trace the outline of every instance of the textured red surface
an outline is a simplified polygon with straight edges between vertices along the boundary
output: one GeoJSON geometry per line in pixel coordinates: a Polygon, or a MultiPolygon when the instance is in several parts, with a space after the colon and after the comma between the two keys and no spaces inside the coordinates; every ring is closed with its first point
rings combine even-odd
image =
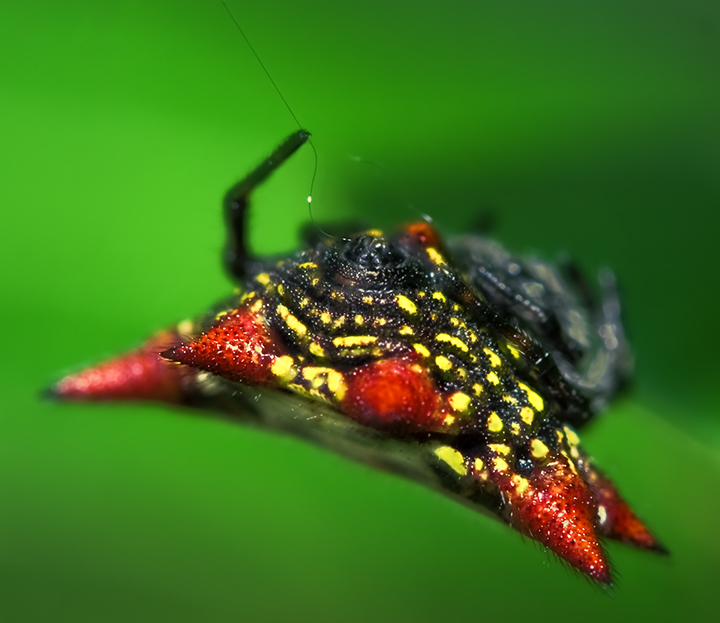
{"type": "Polygon", "coordinates": [[[442,239],[438,231],[433,226],[426,222],[421,221],[406,225],[404,228],[405,232],[414,238],[424,246],[438,248],[443,247],[442,239]]]}
{"type": "Polygon", "coordinates": [[[163,356],[174,361],[216,374],[228,379],[252,384],[267,383],[275,379],[270,368],[277,355],[281,354],[279,342],[264,322],[262,317],[254,313],[245,306],[222,317],[212,328],[190,343],[178,346],[163,353],[163,356]]]}
{"type": "Polygon", "coordinates": [[[160,358],[159,352],[180,343],[180,337],[174,332],[165,331],[155,336],[140,348],[134,351],[78,373],[64,378],[51,391],[57,398],[75,400],[156,400],[173,403],[181,401],[182,381],[189,371],[160,358]]]}
{"type": "Polygon", "coordinates": [[[535,469],[528,477],[529,485],[524,491],[503,473],[496,473],[494,479],[507,500],[512,511],[511,522],[517,529],[545,545],[561,558],[599,582],[610,584],[611,580],[608,562],[596,532],[597,508],[592,493],[564,456],[556,455],[541,467],[535,469]]]}
{"type": "Polygon", "coordinates": [[[410,358],[394,358],[369,363],[359,367],[346,375],[347,390],[341,406],[345,413],[360,423],[379,429],[398,431],[421,431],[436,428],[442,423],[442,416],[439,409],[440,400],[438,390],[426,370],[418,365],[410,358]]]}
{"type": "Polygon", "coordinates": [[[599,507],[603,508],[606,514],[605,521],[600,523],[600,529],[603,534],[611,538],[645,549],[654,550],[666,554],[666,549],[647,528],[632,510],[620,495],[615,487],[607,477],[601,475],[595,489],[595,496],[599,507]]]}

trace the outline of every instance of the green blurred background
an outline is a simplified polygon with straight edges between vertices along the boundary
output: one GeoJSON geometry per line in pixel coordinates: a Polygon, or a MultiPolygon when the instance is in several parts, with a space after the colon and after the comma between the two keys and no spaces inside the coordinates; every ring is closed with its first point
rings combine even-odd
{"type": "MultiPolygon", "coordinates": [[[[589,272],[610,264],[624,287],[629,330],[638,359],[634,391],[583,435],[584,444],[673,552],[668,560],[609,545],[619,580],[617,590],[608,596],[508,529],[411,483],[357,465],[299,441],[148,406],[59,406],[39,401],[37,391],[61,375],[130,347],[154,330],[200,311],[230,290],[218,260],[223,234],[219,200],[224,190],[297,127],[219,2],[3,2],[0,8],[0,174],[4,409],[0,421],[0,621],[488,621],[678,620],[718,611],[720,580],[720,423],[717,402],[718,357],[720,146],[720,5],[714,1],[647,0],[472,2],[228,2],[303,125],[312,131],[320,160],[313,205],[318,222],[357,217],[382,227],[428,212],[446,233],[466,231],[483,212],[497,214],[496,236],[516,251],[574,255],[589,272]],[[348,155],[378,162],[384,169],[353,162],[348,155]]],[[[307,217],[306,197],[314,164],[312,150],[305,148],[256,195],[251,219],[253,247],[263,253],[291,250],[307,217]]]]}

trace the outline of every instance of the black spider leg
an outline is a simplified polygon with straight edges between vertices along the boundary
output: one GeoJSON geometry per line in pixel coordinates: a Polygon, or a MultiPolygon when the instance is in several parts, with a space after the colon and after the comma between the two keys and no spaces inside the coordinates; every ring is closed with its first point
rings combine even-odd
{"type": "Polygon", "coordinates": [[[577,263],[573,258],[566,256],[561,259],[559,264],[563,277],[568,281],[570,285],[580,297],[586,308],[594,314],[598,311],[599,307],[598,299],[577,263]]]}
{"type": "Polygon", "coordinates": [[[572,260],[566,259],[561,264],[563,275],[580,296],[591,315],[592,322],[599,338],[595,347],[584,356],[587,362],[582,373],[572,370],[562,371],[572,382],[590,393],[594,411],[599,410],[628,383],[632,369],[632,358],[624,334],[620,299],[614,274],[608,269],[601,270],[598,276],[601,297],[597,297],[577,266],[572,260]]]}
{"type": "Polygon", "coordinates": [[[308,140],[310,133],[304,130],[298,130],[292,134],[267,158],[247,176],[228,190],[223,200],[228,238],[224,256],[224,261],[226,268],[231,275],[241,281],[246,275],[248,262],[250,258],[246,237],[245,216],[251,194],[255,188],[261,184],[301,146],[308,140]]]}
{"type": "MultiPolygon", "coordinates": [[[[527,324],[529,329],[547,338],[552,346],[571,362],[577,361],[579,354],[571,349],[571,345],[567,342],[561,325],[556,315],[550,315],[527,297],[508,285],[498,276],[483,266],[478,266],[475,278],[482,279],[484,285],[478,284],[486,294],[491,294],[494,301],[504,310],[511,310],[514,315],[521,316],[527,324]]],[[[543,363],[542,359],[533,362],[536,366],[543,363]]],[[[544,357],[548,357],[548,353],[544,353],[544,357]]]]}
{"type": "Polygon", "coordinates": [[[588,419],[588,402],[563,376],[555,361],[533,338],[501,316],[489,305],[479,300],[461,277],[457,275],[452,275],[452,288],[460,301],[473,311],[474,317],[482,323],[493,327],[495,331],[514,345],[532,365],[527,371],[531,381],[542,386],[558,403],[568,421],[579,426],[588,419]]]}

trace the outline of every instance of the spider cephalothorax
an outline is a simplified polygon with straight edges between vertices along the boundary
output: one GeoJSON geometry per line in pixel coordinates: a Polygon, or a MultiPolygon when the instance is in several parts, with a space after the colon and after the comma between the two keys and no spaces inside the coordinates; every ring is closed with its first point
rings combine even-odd
{"type": "Polygon", "coordinates": [[[303,130],[289,137],[257,170],[230,190],[225,201],[230,236],[226,256],[227,266],[240,285],[239,294],[196,321],[187,321],[154,337],[138,351],[64,379],[55,388],[55,395],[69,399],[152,399],[229,413],[278,429],[293,430],[359,459],[405,473],[490,512],[537,541],[595,580],[610,583],[609,567],[600,540],[606,536],[648,549],[663,549],[581,448],[577,432],[626,381],[630,367],[612,275],[601,275],[602,298],[597,302],[571,263],[562,270],[542,261],[516,259],[495,243],[475,235],[444,242],[428,222],[407,225],[390,234],[375,230],[325,239],[281,260],[249,258],[244,240],[245,212],[250,192],[309,137],[303,130]],[[262,401],[247,400],[258,387],[266,391],[262,401]]]}

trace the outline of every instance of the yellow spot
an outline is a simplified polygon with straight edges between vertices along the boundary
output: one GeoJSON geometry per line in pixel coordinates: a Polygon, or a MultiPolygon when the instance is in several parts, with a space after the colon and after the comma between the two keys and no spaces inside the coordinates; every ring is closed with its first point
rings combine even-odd
{"type": "Polygon", "coordinates": [[[362,315],[358,314],[357,314],[354,319],[356,324],[358,325],[362,325],[364,323],[364,319],[362,315]]]}
{"type": "Polygon", "coordinates": [[[510,452],[510,447],[505,444],[488,444],[488,446],[493,452],[507,456],[510,452]]]}
{"type": "Polygon", "coordinates": [[[509,395],[504,395],[503,397],[503,401],[513,405],[517,404],[517,401],[513,396],[509,395]]]}
{"type": "Polygon", "coordinates": [[[446,263],[443,257],[436,249],[432,247],[428,247],[426,250],[428,255],[432,261],[438,265],[442,265],[446,263]]]}
{"type": "Polygon", "coordinates": [[[491,367],[500,367],[502,362],[499,356],[493,351],[488,348],[484,348],[483,351],[488,357],[490,361],[491,367]]]}
{"type": "Polygon", "coordinates": [[[458,318],[452,317],[450,319],[450,324],[454,326],[458,326],[461,324],[458,318]]]}
{"type": "Polygon", "coordinates": [[[517,494],[521,496],[525,494],[525,493],[529,487],[529,482],[527,479],[520,476],[516,474],[512,477],[511,481],[515,486],[517,494]]]}
{"type": "MultiPolygon", "coordinates": [[[[569,460],[568,463],[569,466],[576,476],[577,475],[578,475],[577,469],[575,464],[573,461],[569,460]]],[[[567,456],[564,452],[563,454],[567,459],[567,456]]]]}
{"type": "Polygon", "coordinates": [[[177,324],[177,331],[182,335],[189,335],[193,333],[194,326],[192,321],[187,319],[177,324]]]}
{"type": "Polygon", "coordinates": [[[263,305],[262,299],[258,299],[250,308],[250,309],[253,313],[257,313],[262,309],[263,305]]]}
{"type": "Polygon", "coordinates": [[[257,281],[263,285],[267,285],[270,281],[270,276],[266,273],[261,273],[256,276],[256,281],[257,281]]]}
{"type": "Polygon", "coordinates": [[[311,380],[315,379],[319,375],[323,375],[328,373],[332,371],[332,368],[311,366],[307,366],[302,369],[302,373],[303,377],[307,380],[311,380]]]}
{"type": "Polygon", "coordinates": [[[410,299],[403,295],[396,295],[396,299],[397,303],[402,309],[411,314],[417,313],[417,308],[415,304],[410,299]]]}
{"type": "Polygon", "coordinates": [[[344,324],[346,319],[344,315],[343,315],[339,317],[333,322],[333,327],[337,328],[343,325],[344,324]]]}
{"type": "Polygon", "coordinates": [[[413,335],[413,329],[406,325],[399,329],[399,333],[402,335],[413,335]]]}
{"type": "Polygon", "coordinates": [[[432,298],[436,300],[438,300],[442,302],[446,302],[446,298],[442,292],[437,291],[433,293],[432,298]]]}
{"type": "Polygon", "coordinates": [[[416,293],[419,298],[424,298],[426,294],[424,291],[419,291],[416,293]]]}
{"type": "Polygon", "coordinates": [[[448,426],[452,425],[455,421],[456,419],[455,417],[449,414],[444,417],[443,424],[444,424],[448,426]]]}
{"type": "MultiPolygon", "coordinates": [[[[311,283],[312,283],[313,286],[316,286],[319,282],[319,278],[314,278],[311,283]]],[[[341,300],[344,298],[341,294],[337,293],[332,293],[337,295],[336,296],[332,298],[337,298],[341,300]]]]}
{"type": "Polygon", "coordinates": [[[228,315],[229,312],[226,310],[216,313],[215,320],[219,320],[223,317],[227,315],[228,315]]]}
{"type": "Polygon", "coordinates": [[[556,429],[555,431],[558,439],[558,443],[562,443],[564,438],[564,437],[563,433],[559,430],[556,429]]]}
{"type": "MultiPolygon", "coordinates": [[[[313,389],[317,390],[326,383],[328,388],[334,395],[340,401],[345,397],[346,388],[343,375],[332,368],[307,366],[303,368],[302,373],[304,378],[311,382],[313,389]]],[[[324,398],[321,394],[313,394],[317,397],[324,398]]]]}
{"type": "Polygon", "coordinates": [[[531,425],[533,421],[534,417],[534,411],[530,407],[524,406],[520,411],[520,417],[527,425],[531,425]]]}
{"type": "Polygon", "coordinates": [[[514,358],[519,359],[520,357],[520,353],[516,347],[509,343],[506,343],[506,347],[510,353],[514,358]]]}
{"type": "Polygon", "coordinates": [[[378,237],[382,236],[382,230],[376,229],[369,229],[371,230],[367,230],[366,234],[374,237],[378,237]]]}
{"type": "Polygon", "coordinates": [[[598,514],[599,522],[600,524],[604,524],[606,522],[607,518],[607,512],[605,507],[601,505],[601,506],[598,507],[598,514]]]}
{"type": "Polygon", "coordinates": [[[466,471],[465,460],[462,454],[458,451],[448,446],[441,446],[435,449],[434,454],[443,461],[456,472],[461,475],[465,475],[466,471]]]}
{"type": "Polygon", "coordinates": [[[280,296],[284,296],[284,287],[282,284],[278,284],[277,289],[277,291],[280,296]]]}
{"type": "Polygon", "coordinates": [[[477,383],[474,383],[472,389],[476,396],[478,396],[482,393],[483,389],[483,386],[477,383]]]}
{"type": "MultiPolygon", "coordinates": [[[[271,371],[275,376],[280,377],[287,377],[288,373],[290,373],[293,365],[293,358],[289,356],[281,356],[274,360],[271,366],[271,371]]],[[[291,378],[295,375],[293,374],[288,378],[291,378]]]]}
{"type": "Polygon", "coordinates": [[[435,358],[435,363],[441,370],[446,371],[450,370],[452,367],[452,363],[445,357],[441,355],[435,358]]]}
{"type": "Polygon", "coordinates": [[[533,439],[530,444],[531,448],[531,453],[533,457],[540,459],[544,458],[548,454],[549,450],[547,446],[539,439],[533,439]]]}
{"type": "Polygon", "coordinates": [[[414,343],[413,346],[414,350],[419,354],[424,357],[429,357],[431,354],[429,350],[422,344],[418,343],[414,343]]]}
{"type": "Polygon", "coordinates": [[[566,437],[567,435],[568,442],[572,445],[578,445],[580,442],[580,440],[575,432],[569,427],[565,426],[564,429],[566,437]]]}
{"type": "Polygon", "coordinates": [[[307,334],[307,327],[302,323],[293,315],[289,312],[288,308],[281,304],[277,306],[278,313],[285,322],[288,327],[289,328],[300,336],[307,334]]]}
{"type": "Polygon", "coordinates": [[[310,299],[308,297],[304,297],[300,302],[300,306],[303,308],[307,306],[310,303],[310,299]]]}
{"type": "Polygon", "coordinates": [[[496,471],[498,471],[502,472],[507,470],[508,466],[507,462],[503,459],[499,457],[497,457],[493,459],[493,464],[496,471]]]}
{"type": "Polygon", "coordinates": [[[520,431],[520,427],[519,423],[515,422],[514,421],[511,425],[511,433],[514,435],[519,435],[520,431]]]}
{"type": "Polygon", "coordinates": [[[444,333],[439,333],[441,334],[436,335],[436,340],[443,342],[447,342],[458,348],[464,352],[468,352],[469,349],[467,345],[458,338],[444,333]]]}
{"type": "Polygon", "coordinates": [[[320,317],[322,322],[326,324],[330,323],[332,319],[330,313],[326,312],[322,312],[320,317]]]}
{"type": "Polygon", "coordinates": [[[323,348],[318,344],[314,342],[313,342],[309,345],[309,349],[310,353],[317,357],[325,357],[325,352],[323,348]]]}
{"type": "Polygon", "coordinates": [[[542,411],[544,408],[544,401],[539,395],[526,385],[522,383],[518,383],[519,387],[524,390],[527,395],[530,404],[534,407],[536,411],[542,411]]]}
{"type": "Polygon", "coordinates": [[[499,416],[495,412],[491,412],[487,419],[488,429],[492,432],[500,432],[503,428],[503,423],[499,416]]]}
{"type": "Polygon", "coordinates": [[[312,393],[300,384],[292,383],[287,386],[287,388],[295,392],[304,396],[312,397],[312,393]]]}
{"type": "Polygon", "coordinates": [[[362,301],[367,304],[372,304],[373,302],[373,297],[368,295],[369,296],[363,296],[362,301]]]}
{"type": "Polygon", "coordinates": [[[330,370],[327,375],[327,382],[328,388],[335,396],[338,401],[342,401],[344,399],[347,387],[344,382],[344,378],[342,374],[334,370],[330,370]]]}
{"type": "Polygon", "coordinates": [[[570,449],[570,454],[572,458],[576,460],[579,459],[579,452],[577,448],[577,446],[573,445],[570,449]]]}
{"type": "Polygon", "coordinates": [[[380,326],[384,326],[386,323],[387,322],[385,318],[379,317],[381,318],[376,318],[374,321],[375,324],[380,326]]]}
{"type": "Polygon", "coordinates": [[[305,262],[303,263],[298,265],[298,268],[303,269],[313,269],[317,268],[317,264],[313,262],[305,262]]]}
{"type": "Polygon", "coordinates": [[[334,338],[333,343],[336,347],[347,347],[368,345],[373,343],[379,339],[375,336],[369,336],[351,336],[334,338]]]}
{"type": "Polygon", "coordinates": [[[472,330],[468,331],[468,334],[470,338],[471,342],[473,342],[473,343],[477,341],[477,336],[472,330]]]}
{"type": "Polygon", "coordinates": [[[255,297],[256,296],[256,292],[255,291],[251,291],[246,293],[245,293],[241,296],[240,301],[240,303],[243,303],[251,298],[255,297]]]}
{"type": "Polygon", "coordinates": [[[449,397],[449,403],[452,409],[456,411],[465,411],[468,407],[472,399],[466,394],[462,392],[457,392],[449,397]]]}
{"type": "Polygon", "coordinates": [[[457,373],[460,379],[463,380],[466,378],[467,374],[467,372],[465,368],[460,367],[457,369],[457,373]]]}
{"type": "Polygon", "coordinates": [[[473,466],[476,473],[482,472],[485,466],[483,460],[479,458],[475,458],[473,466]]]}
{"type": "Polygon", "coordinates": [[[500,382],[499,378],[495,372],[489,372],[486,377],[488,381],[494,385],[498,385],[500,382]]]}

